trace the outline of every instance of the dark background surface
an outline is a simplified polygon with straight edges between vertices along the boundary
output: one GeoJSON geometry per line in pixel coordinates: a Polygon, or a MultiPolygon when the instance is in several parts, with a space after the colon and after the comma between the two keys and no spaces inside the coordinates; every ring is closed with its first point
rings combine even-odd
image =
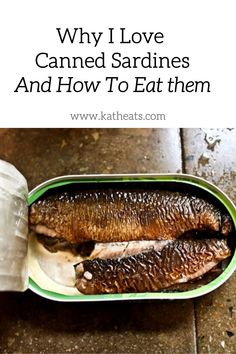
{"type": "MultiPolygon", "coordinates": [[[[7,353],[182,353],[236,353],[236,275],[234,274],[226,283],[214,292],[196,300],[167,301],[111,302],[89,303],[59,303],[44,299],[29,291],[25,293],[0,293],[0,353],[7,353]]],[[[183,172],[203,177],[219,186],[236,202],[236,129],[54,129],[0,129],[0,158],[8,161],[15,165],[27,179],[30,189],[50,178],[67,174],[108,173],[183,172]]]]}

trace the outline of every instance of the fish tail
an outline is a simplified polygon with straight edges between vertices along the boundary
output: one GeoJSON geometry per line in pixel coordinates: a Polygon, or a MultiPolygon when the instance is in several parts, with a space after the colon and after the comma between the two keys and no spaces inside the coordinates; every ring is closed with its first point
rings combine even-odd
{"type": "Polygon", "coordinates": [[[228,215],[222,215],[221,220],[221,230],[220,230],[222,234],[226,236],[233,231],[233,226],[231,217],[228,215]]]}

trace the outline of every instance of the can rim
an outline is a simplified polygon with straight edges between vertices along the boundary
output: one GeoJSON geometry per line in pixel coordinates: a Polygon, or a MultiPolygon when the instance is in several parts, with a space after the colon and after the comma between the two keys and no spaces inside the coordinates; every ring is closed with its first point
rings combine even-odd
{"type": "MultiPolygon", "coordinates": [[[[50,189],[61,186],[76,183],[93,183],[116,182],[136,182],[140,181],[145,182],[177,182],[192,185],[200,188],[211,194],[219,200],[225,207],[231,216],[235,227],[236,227],[236,209],[233,202],[231,200],[220,188],[200,177],[189,174],[173,173],[160,174],[158,173],[153,173],[151,174],[98,174],[76,175],[68,175],[56,177],[46,181],[35,187],[28,195],[28,204],[31,204],[43,194],[50,189]]],[[[195,289],[181,292],[158,292],[136,293],[114,294],[85,295],[81,294],[77,295],[65,295],[43,289],[29,276],[29,289],[41,296],[51,300],[67,302],[111,301],[126,300],[142,300],[146,299],[150,300],[159,299],[188,299],[198,297],[207,294],[222,285],[232,274],[236,268],[236,250],[230,262],[226,268],[218,277],[207,284],[195,289]]]]}

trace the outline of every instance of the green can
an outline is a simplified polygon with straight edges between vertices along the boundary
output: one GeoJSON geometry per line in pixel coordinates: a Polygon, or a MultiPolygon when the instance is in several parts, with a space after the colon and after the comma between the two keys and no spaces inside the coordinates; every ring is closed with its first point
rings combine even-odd
{"type": "MultiPolygon", "coordinates": [[[[48,191],[62,187],[77,185],[78,184],[86,186],[95,186],[99,184],[106,186],[119,185],[119,186],[133,184],[140,186],[155,185],[155,188],[166,186],[167,190],[169,185],[176,187],[177,192],[181,188],[200,193],[206,195],[206,198],[215,199],[221,206],[227,210],[233,220],[234,230],[236,227],[236,209],[233,203],[226,194],[213,184],[201,178],[185,174],[118,174],[116,175],[74,175],[62,176],[46,181],[35,188],[28,194],[28,204],[29,206],[48,191]]],[[[188,299],[198,297],[206,294],[214,290],[223,284],[232,274],[236,268],[236,254],[234,249],[231,259],[225,267],[222,273],[216,278],[207,284],[195,289],[181,292],[162,291],[158,292],[113,294],[97,295],[87,295],[79,294],[65,295],[59,291],[51,290],[49,285],[44,287],[43,282],[43,276],[40,280],[40,285],[32,270],[32,255],[28,260],[29,276],[29,288],[39,295],[52,300],[67,302],[98,301],[136,300],[153,299],[188,299]]]]}

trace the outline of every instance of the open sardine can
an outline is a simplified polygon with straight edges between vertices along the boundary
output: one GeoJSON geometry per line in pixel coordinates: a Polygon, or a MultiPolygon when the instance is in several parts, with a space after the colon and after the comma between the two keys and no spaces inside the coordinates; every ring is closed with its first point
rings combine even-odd
{"type": "Polygon", "coordinates": [[[201,178],[185,174],[163,174],[97,175],[74,175],[62,176],[48,180],[36,187],[28,193],[27,181],[13,165],[0,160],[0,257],[1,261],[0,270],[0,291],[24,291],[28,288],[39,295],[52,300],[68,302],[125,300],[164,299],[188,299],[204,295],[214,290],[223,284],[232,274],[236,268],[236,240],[235,236],[236,220],[236,209],[233,203],[226,194],[214,185],[201,178]],[[230,215],[233,225],[231,240],[231,257],[222,262],[220,274],[216,276],[207,283],[197,287],[184,288],[180,290],[161,290],[156,292],[110,294],[86,295],[79,293],[75,286],[75,277],[73,265],[81,261],[81,256],[61,251],[53,253],[49,252],[41,243],[37,242],[37,238],[31,236],[28,227],[28,214],[29,206],[47,193],[53,193],[61,189],[74,188],[82,190],[90,188],[96,188],[101,185],[105,188],[131,186],[139,188],[164,188],[179,191],[186,191],[195,195],[200,195],[216,204],[230,215]]]}

